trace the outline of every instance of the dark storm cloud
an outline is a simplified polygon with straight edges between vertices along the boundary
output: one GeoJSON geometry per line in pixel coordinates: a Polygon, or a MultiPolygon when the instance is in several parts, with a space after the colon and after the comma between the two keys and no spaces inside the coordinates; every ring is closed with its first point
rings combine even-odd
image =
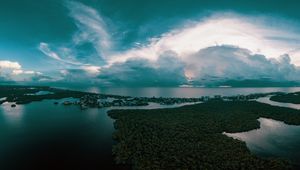
{"type": "Polygon", "coordinates": [[[92,84],[96,83],[103,86],[177,86],[186,83],[186,79],[184,73],[184,63],[178,59],[175,53],[168,51],[161,55],[161,57],[156,61],[152,61],[144,59],[130,59],[125,62],[114,63],[114,64],[108,67],[101,68],[99,73],[97,75],[88,73],[83,69],[74,69],[62,70],[61,72],[62,78],[63,76],[62,82],[87,82],[92,84]]]}
{"type": "Polygon", "coordinates": [[[114,85],[123,86],[121,85],[130,86],[177,86],[186,82],[184,74],[184,63],[180,61],[177,57],[175,53],[169,51],[161,55],[158,60],[153,62],[145,59],[130,59],[123,63],[116,63],[111,66],[107,68],[102,69],[100,74],[98,78],[102,80],[106,81],[114,85]]]}

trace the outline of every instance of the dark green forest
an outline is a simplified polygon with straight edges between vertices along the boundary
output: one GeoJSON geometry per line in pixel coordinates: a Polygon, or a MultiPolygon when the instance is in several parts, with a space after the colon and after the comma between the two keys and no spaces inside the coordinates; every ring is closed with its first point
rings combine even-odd
{"type": "Polygon", "coordinates": [[[30,103],[34,101],[41,101],[47,99],[60,99],[72,97],[74,98],[78,98],[82,97],[86,95],[97,95],[101,97],[127,98],[123,96],[112,95],[100,94],[85,92],[70,90],[54,88],[46,86],[16,86],[10,85],[4,86],[6,85],[0,85],[0,98],[5,97],[7,97],[6,100],[0,101],[0,104],[5,101],[12,102],[16,102],[16,104],[26,104],[30,103]],[[47,91],[52,92],[52,94],[38,95],[29,95],[27,94],[32,94],[40,91],[47,91]]]}
{"type": "Polygon", "coordinates": [[[108,112],[109,116],[116,120],[114,126],[117,129],[113,136],[117,143],[113,148],[113,152],[116,162],[122,164],[129,164],[135,169],[237,169],[291,169],[292,167],[289,161],[278,158],[266,159],[260,158],[250,153],[244,142],[228,137],[222,134],[224,132],[241,132],[259,128],[258,118],[263,117],[282,121],[288,124],[300,125],[300,111],[292,109],[272,106],[252,101],[236,101],[232,102],[214,101],[205,103],[169,109],[143,110],[113,110],[108,112]]]}
{"type": "Polygon", "coordinates": [[[278,94],[275,95],[270,97],[270,100],[284,103],[287,103],[300,104],[300,92],[294,92],[296,93],[278,94]]]}

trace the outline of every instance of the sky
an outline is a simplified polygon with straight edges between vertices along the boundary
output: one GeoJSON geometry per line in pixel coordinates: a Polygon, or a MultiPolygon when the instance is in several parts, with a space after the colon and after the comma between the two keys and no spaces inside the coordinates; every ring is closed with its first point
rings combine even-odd
{"type": "Polygon", "coordinates": [[[1,0],[0,11],[0,83],[41,84],[79,84],[103,86],[125,86],[131,87],[148,86],[256,86],[291,86],[300,85],[300,14],[298,10],[300,2],[289,0],[218,0],[175,0],[169,1],[153,0],[149,1],[131,0],[63,0],[1,0]]]}

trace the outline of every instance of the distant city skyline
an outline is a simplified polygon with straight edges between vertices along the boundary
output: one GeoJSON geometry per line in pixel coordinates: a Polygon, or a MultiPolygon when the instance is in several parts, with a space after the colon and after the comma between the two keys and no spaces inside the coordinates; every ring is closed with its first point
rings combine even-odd
{"type": "Polygon", "coordinates": [[[218,1],[200,0],[150,1],[128,0],[43,0],[39,1],[31,0],[9,0],[1,2],[0,13],[0,83],[59,84],[80,84],[106,86],[180,86],[184,85],[197,86],[291,86],[300,85],[300,14],[298,10],[299,2],[295,1],[272,0],[252,1],[246,0],[232,1],[228,0],[218,1]]]}

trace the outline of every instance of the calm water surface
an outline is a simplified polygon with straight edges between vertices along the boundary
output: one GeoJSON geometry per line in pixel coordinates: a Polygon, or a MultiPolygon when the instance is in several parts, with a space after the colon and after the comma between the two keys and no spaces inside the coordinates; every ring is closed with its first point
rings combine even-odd
{"type": "MultiPolygon", "coordinates": [[[[271,119],[261,118],[257,120],[260,122],[260,128],[246,132],[236,133],[223,133],[226,135],[246,142],[247,146],[251,151],[257,155],[264,157],[280,157],[285,158],[291,160],[297,169],[300,169],[300,126],[288,125],[280,121],[273,120],[271,119]]],[[[275,106],[286,107],[296,109],[300,109],[300,104],[295,104],[275,102],[270,100],[270,96],[266,97],[263,97],[256,100],[257,101],[263,103],[269,104],[275,106]]]]}
{"type": "MultiPolygon", "coordinates": [[[[53,105],[55,100],[45,100],[41,102],[34,102],[24,105],[18,105],[14,108],[10,107],[12,103],[5,103],[0,106],[0,169],[6,170],[31,169],[29,170],[38,169],[64,169],[98,170],[101,169],[128,169],[128,167],[115,165],[111,154],[113,141],[112,136],[114,129],[113,124],[113,120],[107,116],[107,109],[94,109],[80,110],[78,106],[53,105]]],[[[117,109],[148,109],[178,107],[184,104],[165,106],[153,103],[147,106],[129,107],[113,107],[117,109]]],[[[77,100],[70,98],[60,100],[60,102],[67,100],[77,100]]]]}
{"type": "Polygon", "coordinates": [[[79,88],[71,87],[67,87],[76,90],[92,92],[108,94],[139,97],[154,97],[152,96],[159,97],[190,97],[211,96],[218,95],[227,96],[231,96],[240,94],[243,95],[255,93],[259,93],[280,92],[291,92],[300,91],[300,87],[279,87],[273,88],[275,87],[265,88],[175,88],[155,88],[157,87],[151,88],[111,88],[89,87],[83,87],[79,88]]]}
{"type": "Polygon", "coordinates": [[[266,96],[268,97],[263,97],[256,100],[257,101],[259,102],[268,104],[273,106],[286,107],[296,109],[300,109],[300,104],[286,103],[284,103],[273,101],[270,100],[270,96],[266,96]]]}
{"type": "Polygon", "coordinates": [[[251,151],[253,153],[260,156],[265,157],[278,157],[285,158],[291,160],[293,164],[295,164],[297,168],[300,168],[300,126],[288,125],[282,122],[270,119],[262,118],[258,119],[260,123],[260,128],[246,132],[238,133],[223,133],[226,135],[246,142],[247,146],[251,151]]]}
{"type": "Polygon", "coordinates": [[[112,142],[111,135],[113,131],[113,125],[112,121],[106,114],[106,109],[90,109],[82,111],[76,106],[53,105],[54,100],[46,100],[41,102],[35,102],[25,105],[19,105],[15,108],[11,108],[9,103],[3,104],[0,108],[0,169],[6,170],[23,169],[45,169],[46,166],[49,169],[98,169],[101,167],[106,167],[113,168],[113,163],[111,155],[111,146],[112,142]]]}

